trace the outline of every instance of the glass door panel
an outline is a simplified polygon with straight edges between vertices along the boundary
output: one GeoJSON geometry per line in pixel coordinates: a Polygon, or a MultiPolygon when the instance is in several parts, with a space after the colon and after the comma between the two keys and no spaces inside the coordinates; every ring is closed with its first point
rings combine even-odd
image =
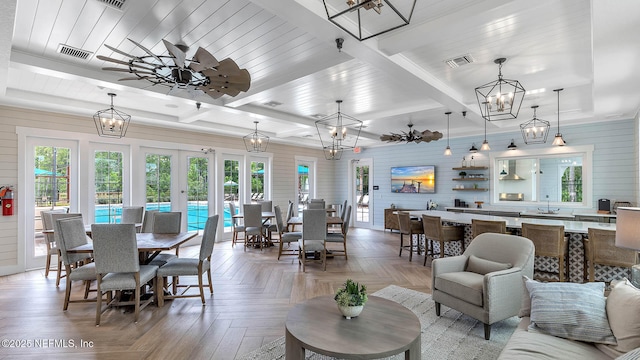
{"type": "Polygon", "coordinates": [[[207,219],[209,215],[209,160],[207,157],[195,156],[187,156],[187,231],[203,230],[207,219]]]}
{"type": "Polygon", "coordinates": [[[353,162],[352,166],[353,186],[352,191],[353,197],[352,201],[355,212],[354,217],[355,225],[361,227],[370,227],[372,218],[370,215],[371,211],[370,181],[371,165],[371,160],[360,160],[353,162]]]}

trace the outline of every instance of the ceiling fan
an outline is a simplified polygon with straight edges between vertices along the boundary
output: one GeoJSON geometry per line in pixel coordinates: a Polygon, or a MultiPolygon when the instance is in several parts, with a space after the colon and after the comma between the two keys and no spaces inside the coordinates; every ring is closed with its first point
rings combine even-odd
{"type": "Polygon", "coordinates": [[[402,134],[390,133],[392,134],[384,134],[380,136],[380,141],[393,142],[404,142],[408,143],[413,142],[417,143],[424,142],[436,141],[443,137],[443,134],[437,131],[433,132],[429,130],[422,131],[414,130],[412,129],[413,125],[411,122],[406,126],[410,127],[408,132],[402,132],[402,134]]]}
{"type": "Polygon", "coordinates": [[[146,80],[155,85],[161,85],[170,87],[169,95],[174,94],[184,89],[193,97],[205,94],[215,99],[223,95],[236,96],[241,92],[245,92],[249,89],[251,80],[249,72],[245,69],[240,69],[236,63],[229,58],[219,61],[210,53],[200,46],[191,59],[187,59],[186,53],[189,48],[184,45],[175,45],[163,39],[164,44],[168,51],[169,55],[156,55],[142,45],[131,39],[127,39],[146,53],[142,56],[134,56],[106,44],[104,45],[112,51],[130,58],[128,62],[100,55],[96,58],[105,61],[125,66],[128,68],[104,67],[102,70],[124,72],[128,72],[136,76],[120,78],[119,81],[138,80],[146,80]]]}

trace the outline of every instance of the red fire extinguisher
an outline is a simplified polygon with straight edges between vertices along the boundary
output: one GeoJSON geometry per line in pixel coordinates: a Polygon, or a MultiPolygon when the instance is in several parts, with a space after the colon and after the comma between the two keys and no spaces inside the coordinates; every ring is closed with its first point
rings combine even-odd
{"type": "Polygon", "coordinates": [[[2,216],[10,216],[14,215],[14,202],[13,189],[9,186],[0,189],[0,195],[2,202],[2,216]]]}

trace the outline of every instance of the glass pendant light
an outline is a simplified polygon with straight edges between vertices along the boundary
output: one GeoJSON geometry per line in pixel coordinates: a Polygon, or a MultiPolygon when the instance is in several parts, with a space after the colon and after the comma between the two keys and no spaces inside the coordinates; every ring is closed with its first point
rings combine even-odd
{"type": "Polygon", "coordinates": [[[553,141],[552,145],[557,146],[563,146],[567,143],[566,142],[563,138],[562,134],[560,132],[560,127],[559,123],[560,123],[559,117],[560,119],[559,110],[559,101],[560,91],[564,90],[562,88],[552,90],[558,94],[558,115],[557,132],[553,141]]]}
{"type": "Polygon", "coordinates": [[[449,141],[450,133],[449,126],[450,116],[451,112],[447,112],[445,113],[447,116],[447,145],[445,150],[444,153],[445,156],[449,156],[452,155],[452,152],[450,148],[449,141]]]}

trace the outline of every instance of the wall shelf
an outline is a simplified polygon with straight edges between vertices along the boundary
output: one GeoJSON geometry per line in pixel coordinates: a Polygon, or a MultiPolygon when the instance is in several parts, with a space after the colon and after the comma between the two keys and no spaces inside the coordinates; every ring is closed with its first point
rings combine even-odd
{"type": "Polygon", "coordinates": [[[456,181],[485,181],[490,180],[487,178],[483,178],[485,177],[479,178],[472,178],[466,177],[464,178],[454,178],[451,180],[456,181]]]}
{"type": "Polygon", "coordinates": [[[457,191],[487,191],[490,189],[484,188],[461,188],[463,189],[457,188],[452,188],[452,190],[457,191]]]}
{"type": "Polygon", "coordinates": [[[474,167],[455,167],[451,169],[456,170],[472,170],[470,171],[479,170],[486,170],[489,168],[485,166],[479,166],[481,167],[476,166],[474,167]]]}

